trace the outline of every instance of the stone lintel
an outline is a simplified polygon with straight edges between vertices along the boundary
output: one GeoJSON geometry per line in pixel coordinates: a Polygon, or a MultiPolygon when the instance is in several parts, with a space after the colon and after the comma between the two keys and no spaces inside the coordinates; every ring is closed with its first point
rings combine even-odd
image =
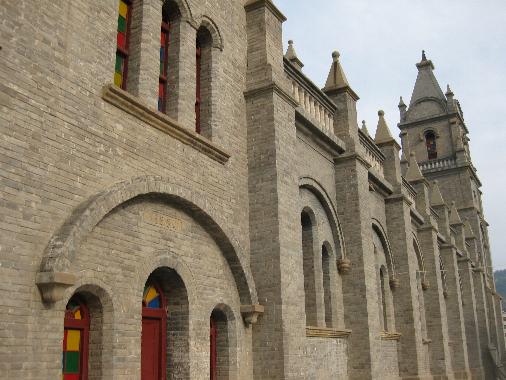
{"type": "Polygon", "coordinates": [[[401,333],[395,332],[382,331],[380,334],[380,339],[382,340],[393,341],[391,340],[398,341],[399,341],[402,335],[401,333]]]}

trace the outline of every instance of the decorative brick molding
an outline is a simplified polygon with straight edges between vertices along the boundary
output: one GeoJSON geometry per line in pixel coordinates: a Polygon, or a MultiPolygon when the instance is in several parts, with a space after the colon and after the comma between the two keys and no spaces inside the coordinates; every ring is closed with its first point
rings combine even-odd
{"type": "Polygon", "coordinates": [[[190,146],[200,152],[206,155],[219,163],[224,164],[229,160],[230,155],[207,139],[195,132],[178,124],[175,120],[162,113],[150,108],[144,104],[136,97],[112,84],[103,87],[102,94],[102,98],[109,103],[119,108],[135,117],[141,121],[167,134],[186,145],[190,146]]]}
{"type": "Polygon", "coordinates": [[[400,285],[400,280],[398,278],[392,277],[389,281],[390,288],[393,290],[397,289],[400,285]]]}
{"type": "Polygon", "coordinates": [[[240,309],[244,321],[247,326],[254,324],[258,321],[259,316],[261,316],[264,312],[264,306],[259,304],[255,304],[253,305],[242,305],[240,309]]]}
{"type": "Polygon", "coordinates": [[[344,259],[339,259],[337,263],[339,272],[341,274],[346,274],[350,272],[351,268],[351,261],[347,258],[342,258],[344,259]]]}
{"type": "Polygon", "coordinates": [[[353,330],[343,329],[338,329],[318,327],[306,326],[306,337],[333,338],[348,338],[351,334],[353,330]]]}
{"type": "Polygon", "coordinates": [[[401,333],[395,332],[382,331],[380,334],[380,338],[381,340],[394,341],[399,341],[402,335],[401,333]]]}
{"type": "Polygon", "coordinates": [[[119,183],[106,190],[92,196],[77,207],[51,238],[45,251],[37,278],[37,284],[47,295],[44,299],[51,303],[58,295],[61,287],[65,288],[72,285],[70,278],[62,275],[70,274],[76,253],[82,242],[99,222],[113,209],[123,203],[136,197],[149,194],[159,194],[176,203],[184,205],[193,211],[194,217],[198,219],[205,224],[208,231],[216,239],[231,270],[235,280],[242,304],[256,304],[258,300],[256,289],[251,271],[240,254],[242,250],[232,233],[224,228],[228,223],[211,207],[207,204],[203,195],[176,183],[172,179],[156,176],[143,176],[119,183]]]}

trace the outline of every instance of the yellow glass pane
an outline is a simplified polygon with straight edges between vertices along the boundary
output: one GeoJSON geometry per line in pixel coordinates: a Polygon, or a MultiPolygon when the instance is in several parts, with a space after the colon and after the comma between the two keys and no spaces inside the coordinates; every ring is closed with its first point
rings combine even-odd
{"type": "Polygon", "coordinates": [[[127,4],[120,0],[119,7],[119,14],[126,19],[127,17],[128,8],[127,4]]]}
{"type": "Polygon", "coordinates": [[[74,318],[77,320],[81,320],[82,318],[81,314],[81,310],[79,308],[75,313],[74,318]]]}
{"type": "Polygon", "coordinates": [[[122,75],[119,73],[115,73],[114,76],[114,84],[119,87],[123,86],[122,85],[122,75]]]}
{"type": "Polygon", "coordinates": [[[155,288],[154,287],[150,287],[150,288],[147,294],[146,295],[146,299],[145,297],[146,304],[150,302],[152,300],[157,297],[158,294],[155,288]]]}
{"type": "Polygon", "coordinates": [[[68,330],[67,333],[67,347],[66,351],[80,351],[80,342],[81,332],[78,330],[68,330]]]}

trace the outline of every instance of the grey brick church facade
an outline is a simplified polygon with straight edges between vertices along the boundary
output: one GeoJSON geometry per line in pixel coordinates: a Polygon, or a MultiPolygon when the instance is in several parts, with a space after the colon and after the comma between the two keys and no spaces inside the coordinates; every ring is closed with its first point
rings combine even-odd
{"type": "Polygon", "coordinates": [[[356,102],[360,99],[346,78],[337,52],[333,54],[326,86],[321,90],[305,75],[292,43],[284,53],[282,35],[283,13],[269,0],[37,0],[4,0],[0,2],[0,379],[49,379],[143,379],[277,380],[282,379],[502,379],[505,346],[499,296],[495,291],[486,221],[481,202],[480,180],[471,159],[469,133],[460,105],[449,87],[444,94],[434,76],[434,64],[423,54],[410,104],[399,103],[401,150],[381,110],[375,136],[357,124],[356,102]]]}

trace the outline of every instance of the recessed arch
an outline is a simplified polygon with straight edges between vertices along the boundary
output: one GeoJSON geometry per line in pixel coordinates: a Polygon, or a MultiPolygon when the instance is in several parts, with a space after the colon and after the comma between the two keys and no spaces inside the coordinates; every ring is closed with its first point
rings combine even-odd
{"type": "Polygon", "coordinates": [[[163,0],[161,1],[165,6],[166,2],[168,4],[172,3],[176,6],[180,14],[181,20],[187,22],[194,23],[193,20],[192,12],[187,0],[163,0]]]}
{"type": "Polygon", "coordinates": [[[378,235],[383,246],[383,249],[385,253],[387,265],[388,272],[390,273],[390,276],[395,277],[396,274],[395,269],[395,263],[391,251],[391,247],[387,237],[387,235],[384,229],[379,221],[373,218],[372,224],[372,228],[374,232],[378,235]]]}
{"type": "Polygon", "coordinates": [[[208,31],[211,37],[212,41],[211,43],[213,48],[219,49],[222,52],[224,48],[224,44],[222,36],[220,31],[217,25],[209,16],[205,15],[199,15],[195,20],[195,24],[198,30],[202,28],[208,31]]]}
{"type": "Polygon", "coordinates": [[[242,304],[249,305],[258,303],[257,293],[249,266],[245,264],[239,253],[243,251],[231,232],[225,229],[227,222],[223,216],[207,202],[204,194],[174,182],[168,178],[153,176],[143,176],[119,183],[91,197],[77,207],[53,236],[45,250],[42,261],[39,274],[64,273],[71,273],[74,260],[78,249],[83,241],[100,221],[115,208],[136,197],[148,195],[158,195],[168,202],[175,203],[181,205],[198,221],[202,223],[206,230],[215,240],[227,261],[235,280],[242,304]]]}
{"type": "Polygon", "coordinates": [[[344,259],[346,256],[345,242],[337,212],[330,197],[322,185],[317,181],[310,177],[306,176],[299,179],[299,188],[303,188],[308,190],[315,195],[322,205],[326,213],[330,223],[334,241],[334,251],[336,259],[344,259]]]}

